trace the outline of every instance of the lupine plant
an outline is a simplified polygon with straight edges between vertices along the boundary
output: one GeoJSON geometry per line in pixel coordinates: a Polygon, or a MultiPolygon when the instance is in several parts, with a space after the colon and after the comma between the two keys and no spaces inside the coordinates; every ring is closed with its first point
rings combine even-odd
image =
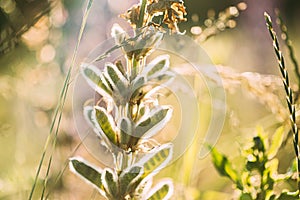
{"type": "Polygon", "coordinates": [[[107,62],[102,70],[98,68],[93,64],[107,56],[101,55],[91,63],[83,63],[81,67],[81,73],[89,85],[99,94],[100,98],[95,99],[95,105],[84,105],[83,113],[87,121],[97,135],[101,144],[109,151],[112,156],[114,163],[112,168],[107,167],[102,169],[94,166],[81,158],[75,157],[70,159],[70,166],[71,170],[93,186],[107,199],[113,200],[130,199],[169,199],[173,193],[173,182],[169,179],[164,179],[151,188],[153,176],[157,173],[171,161],[173,148],[172,143],[160,144],[152,138],[167,124],[172,115],[172,107],[167,105],[161,105],[156,96],[162,85],[170,83],[175,75],[169,68],[170,62],[168,55],[161,55],[149,62],[147,58],[155,49],[162,39],[164,33],[179,33],[177,24],[185,19],[186,12],[182,0],[167,1],[163,0],[143,0],[138,4],[133,6],[126,13],[120,16],[129,22],[133,29],[134,35],[130,36],[118,25],[114,25],[112,29],[112,36],[115,40],[115,45],[110,51],[121,48],[126,62],[120,59],[113,63],[107,62]]]}

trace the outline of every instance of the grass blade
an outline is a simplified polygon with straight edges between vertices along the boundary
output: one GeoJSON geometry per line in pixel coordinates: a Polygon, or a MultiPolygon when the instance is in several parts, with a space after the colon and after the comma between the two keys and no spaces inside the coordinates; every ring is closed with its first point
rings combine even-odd
{"type": "MultiPolygon", "coordinates": [[[[74,66],[78,50],[83,33],[86,23],[88,16],[93,0],[87,0],[87,7],[83,16],[83,18],[76,45],[73,54],[71,63],[67,74],[64,83],[62,90],[60,95],[59,102],[55,110],[55,113],[51,123],[49,134],[47,138],[41,158],[39,164],[36,174],[34,182],[28,199],[31,200],[33,196],[34,192],[41,169],[42,165],[44,162],[45,157],[49,144],[50,144],[54,126],[56,125],[55,135],[52,148],[54,148],[55,148],[57,135],[61,120],[62,116],[62,112],[66,99],[70,81],[71,73],[74,66]],[[59,113],[59,117],[57,123],[56,122],[59,113]]],[[[47,186],[47,181],[53,155],[53,149],[52,150],[48,163],[47,168],[47,174],[46,174],[42,192],[41,199],[43,199],[44,194],[46,186],[47,186]]]]}

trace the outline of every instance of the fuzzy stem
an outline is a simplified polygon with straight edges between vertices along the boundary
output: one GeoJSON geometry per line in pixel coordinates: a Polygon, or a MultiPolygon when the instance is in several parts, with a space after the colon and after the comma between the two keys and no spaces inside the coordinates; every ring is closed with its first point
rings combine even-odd
{"type": "MultiPolygon", "coordinates": [[[[292,41],[290,40],[288,32],[287,27],[284,23],[282,18],[278,9],[275,10],[275,11],[277,18],[277,20],[276,21],[280,28],[282,32],[283,33],[281,38],[283,39],[287,47],[289,52],[290,58],[294,66],[294,70],[298,83],[298,92],[300,88],[300,75],[299,66],[297,60],[296,61],[294,50],[292,45],[292,41]]],[[[296,102],[298,98],[298,94],[296,94],[295,100],[296,102]]]]}
{"type": "Polygon", "coordinates": [[[282,79],[286,94],[286,99],[289,110],[290,116],[290,120],[292,128],[293,136],[293,144],[296,157],[297,167],[297,181],[298,191],[300,191],[300,173],[299,175],[300,169],[300,159],[299,155],[298,134],[298,128],[296,122],[296,113],[293,96],[293,92],[290,86],[288,72],[285,66],[284,58],[281,51],[280,50],[278,41],[276,33],[273,29],[273,27],[271,19],[269,15],[265,12],[264,14],[267,27],[269,31],[271,37],[273,41],[273,47],[275,51],[275,53],[277,57],[279,67],[282,77],[282,79]]]}

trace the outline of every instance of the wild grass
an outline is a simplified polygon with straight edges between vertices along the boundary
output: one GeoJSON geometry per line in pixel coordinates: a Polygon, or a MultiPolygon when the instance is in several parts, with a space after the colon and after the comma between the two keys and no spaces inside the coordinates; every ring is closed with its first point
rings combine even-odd
{"type": "Polygon", "coordinates": [[[56,145],[58,133],[63,113],[63,109],[66,101],[67,94],[69,89],[71,76],[73,69],[75,65],[77,53],[79,48],[81,39],[83,35],[84,30],[89,13],[92,6],[93,0],[87,0],[86,3],[86,8],[83,15],[82,22],[79,33],[76,45],[74,49],[74,50],[71,62],[62,88],[59,99],[58,104],[55,109],[53,118],[51,124],[48,137],[47,137],[46,141],[40,161],[38,167],[35,177],[28,199],[30,200],[34,197],[33,196],[39,176],[40,176],[40,172],[45,159],[46,154],[51,143],[52,141],[52,146],[50,150],[50,155],[49,159],[47,163],[47,170],[43,183],[44,181],[41,197],[42,200],[44,197],[45,191],[47,186],[47,182],[52,162],[53,154],[56,145]],[[54,127],[56,127],[55,129],[54,131],[54,127]]]}
{"type": "Polygon", "coordinates": [[[266,13],[264,13],[267,26],[268,29],[273,42],[273,46],[277,59],[280,72],[282,76],[282,80],[286,94],[286,100],[288,107],[288,108],[290,115],[291,129],[293,133],[293,142],[294,150],[296,158],[297,166],[297,175],[298,191],[300,191],[300,161],[299,152],[300,152],[299,148],[298,129],[296,121],[296,113],[295,104],[293,96],[294,93],[290,86],[290,82],[288,72],[285,65],[285,61],[282,53],[279,46],[279,42],[278,41],[276,32],[274,31],[272,21],[270,16],[266,13]]]}
{"type": "MultiPolygon", "coordinates": [[[[292,63],[294,67],[294,72],[296,76],[298,83],[298,91],[300,88],[300,74],[298,62],[295,56],[295,52],[293,47],[292,42],[289,35],[287,26],[286,25],[284,22],[279,10],[280,9],[276,9],[275,11],[277,18],[276,22],[280,28],[281,32],[282,32],[281,37],[285,44],[288,49],[289,55],[292,63]]],[[[297,92],[295,96],[295,101],[296,103],[299,95],[299,92],[297,92]]]]}

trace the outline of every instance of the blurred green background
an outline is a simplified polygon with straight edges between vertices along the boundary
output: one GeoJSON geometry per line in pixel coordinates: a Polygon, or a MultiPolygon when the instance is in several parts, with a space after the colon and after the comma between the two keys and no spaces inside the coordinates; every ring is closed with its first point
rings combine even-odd
{"type": "MultiPolygon", "coordinates": [[[[53,113],[58,101],[60,91],[75,47],[85,5],[82,0],[0,0],[0,182],[0,199],[27,199],[49,130],[53,113]]],[[[286,23],[296,51],[296,57],[300,58],[300,28],[299,24],[300,12],[300,4],[299,0],[271,1],[247,0],[247,10],[242,11],[235,20],[236,24],[235,28],[222,32],[200,44],[207,53],[214,64],[227,66],[238,72],[254,72],[279,75],[273,51],[262,12],[267,11],[274,17],[274,8],[279,8],[286,23]]],[[[272,132],[281,121],[265,104],[254,98],[240,82],[231,87],[229,82],[227,93],[227,117],[222,134],[217,144],[217,148],[234,159],[239,153],[239,148],[253,136],[257,124],[272,132]]],[[[195,142],[182,158],[166,169],[160,176],[171,176],[175,181],[178,193],[176,199],[231,199],[232,193],[231,184],[225,179],[220,177],[214,169],[208,156],[203,159],[195,159],[199,150],[199,143],[195,142]]],[[[73,120],[72,109],[72,84],[71,84],[58,135],[58,145],[54,152],[54,158],[49,183],[50,199],[101,199],[101,197],[67,170],[59,181],[54,184],[56,175],[64,169],[66,160],[73,154],[83,156],[95,163],[98,161],[81,145],[75,152],[75,148],[80,142],[73,120]]],[[[110,37],[110,29],[113,23],[117,22],[124,26],[128,26],[124,20],[117,17],[137,1],[95,0],[92,8],[78,53],[75,69],[95,46],[110,37]]],[[[203,25],[208,13],[217,13],[240,2],[232,0],[225,1],[211,0],[203,1],[189,0],[185,2],[188,11],[187,22],[180,25],[180,29],[192,37],[191,28],[203,25]]],[[[293,153],[291,148],[286,147],[281,156],[286,158],[281,164],[282,168],[289,166],[293,153]]],[[[284,95],[279,87],[279,99],[284,105],[284,95]]],[[[209,119],[209,109],[200,112],[209,119]]],[[[292,71],[292,64],[288,61],[288,69],[292,71]]],[[[42,169],[42,178],[45,173],[45,165],[42,169]]],[[[75,70],[71,82],[75,80],[76,74],[75,70]]],[[[282,48],[285,54],[286,49],[282,48]]],[[[204,117],[204,121],[209,120],[204,117]]]]}

